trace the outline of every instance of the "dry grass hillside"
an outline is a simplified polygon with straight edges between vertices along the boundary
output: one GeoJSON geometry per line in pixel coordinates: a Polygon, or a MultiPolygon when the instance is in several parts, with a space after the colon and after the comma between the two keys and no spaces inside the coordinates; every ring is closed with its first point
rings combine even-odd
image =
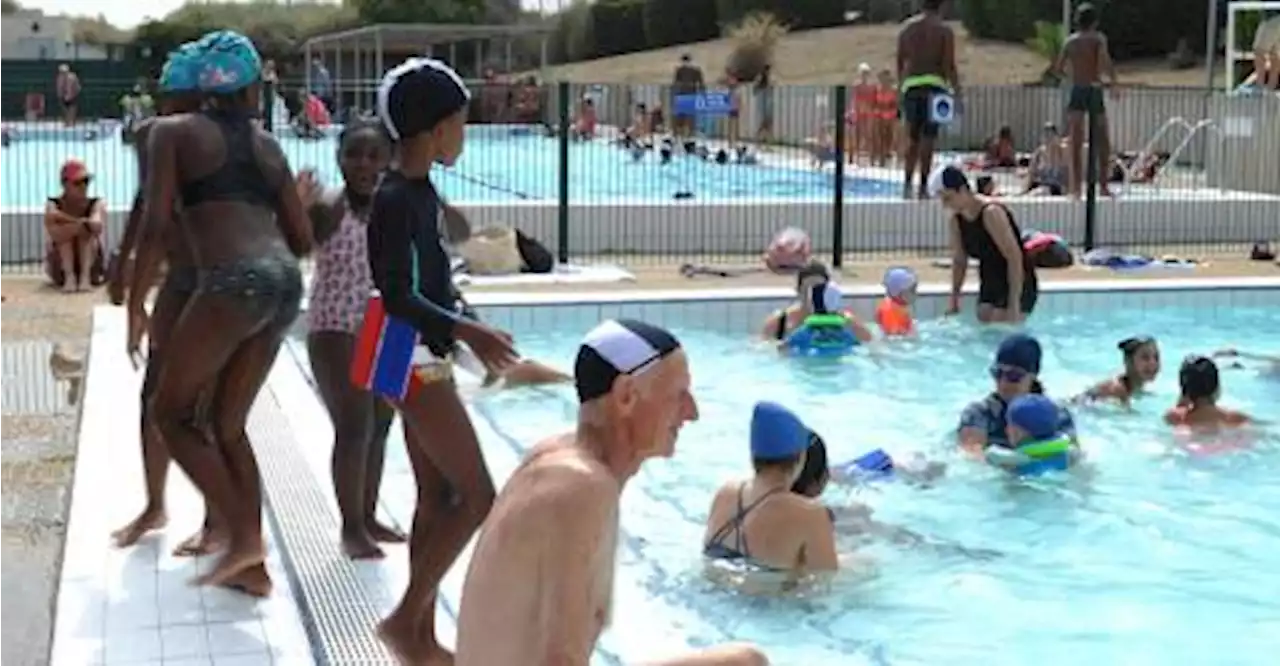
{"type": "MultiPolygon", "coordinates": [[[[837,84],[851,82],[859,62],[866,62],[874,66],[893,66],[898,26],[894,25],[842,26],[841,27],[795,33],[784,37],[777,48],[774,67],[777,84],[837,84]]],[[[730,40],[721,39],[700,43],[550,67],[548,79],[581,82],[667,83],[680,54],[687,52],[708,71],[716,71],[725,63],[732,48],[730,40]]],[[[1044,59],[1029,49],[1018,45],[975,40],[956,22],[959,61],[962,79],[969,85],[1020,84],[1037,80],[1047,64],[1044,59]]],[[[1174,72],[1164,62],[1124,63],[1120,68],[1120,75],[1126,84],[1154,86],[1202,87],[1206,82],[1203,68],[1174,72]]]]}

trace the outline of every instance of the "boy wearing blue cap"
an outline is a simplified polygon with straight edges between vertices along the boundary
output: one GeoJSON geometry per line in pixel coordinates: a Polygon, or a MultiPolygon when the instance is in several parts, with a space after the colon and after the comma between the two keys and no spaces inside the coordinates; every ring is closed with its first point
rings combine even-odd
{"type": "Polygon", "coordinates": [[[834,527],[824,505],[813,499],[789,491],[801,473],[813,434],[793,412],[774,402],[758,402],[754,408],[751,422],[750,451],[755,474],[751,480],[728,482],[716,494],[709,512],[703,552],[708,558],[746,563],[768,570],[791,572],[834,571],[839,567],[834,540],[834,527]]]}
{"type": "MultiPolygon", "coordinates": [[[[1008,336],[1000,344],[989,372],[995,383],[995,390],[984,398],[968,405],[961,414],[958,432],[960,444],[969,453],[979,455],[991,446],[1010,447],[1006,429],[1008,405],[1015,399],[1026,394],[1043,394],[1044,390],[1038,378],[1041,365],[1042,349],[1035,337],[1020,333],[1008,336]]],[[[1057,404],[1058,430],[1074,439],[1075,429],[1071,413],[1057,404]]]]}
{"type": "Polygon", "coordinates": [[[996,466],[1015,471],[1020,474],[1036,474],[1054,470],[1064,470],[1079,458],[1080,450],[1072,434],[1063,430],[1060,407],[1052,400],[1042,394],[1028,393],[1013,399],[1009,404],[1006,415],[1006,431],[1008,447],[992,446],[985,451],[986,460],[996,466]]]}

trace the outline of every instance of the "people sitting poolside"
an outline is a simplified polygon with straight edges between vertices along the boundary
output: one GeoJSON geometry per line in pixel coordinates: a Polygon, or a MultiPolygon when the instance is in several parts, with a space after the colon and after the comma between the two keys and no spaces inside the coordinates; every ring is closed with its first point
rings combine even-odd
{"type": "MultiPolygon", "coordinates": [[[[1043,394],[1043,387],[1038,378],[1041,367],[1042,353],[1040,343],[1033,337],[1021,333],[1008,336],[999,345],[989,372],[995,383],[994,391],[985,397],[970,404],[961,413],[958,434],[959,444],[970,455],[981,455],[991,446],[1009,447],[1006,414],[1010,402],[1020,396],[1032,393],[1043,394]]],[[[1066,408],[1058,405],[1059,431],[1073,441],[1076,437],[1073,418],[1066,408]]]]}
{"type": "Polygon", "coordinates": [[[1026,393],[1013,399],[1008,403],[1006,425],[1007,446],[988,446],[985,452],[985,459],[993,465],[1021,475],[1035,475],[1050,471],[1064,471],[1079,460],[1081,453],[1073,433],[1064,427],[1061,408],[1047,396],[1035,393],[1026,393]]]}
{"type": "Polygon", "coordinates": [[[1052,196],[1061,196],[1065,192],[1068,164],[1066,143],[1054,123],[1046,123],[1042,130],[1042,142],[1031,157],[1022,194],[1040,194],[1052,196]]]}
{"type": "Polygon", "coordinates": [[[709,559],[747,565],[763,571],[798,573],[833,571],[839,568],[835,545],[833,523],[825,507],[816,500],[790,492],[804,465],[812,433],[794,413],[777,403],[759,402],[754,406],[750,431],[750,452],[755,474],[751,479],[732,481],[723,485],[715,495],[707,520],[703,553],[709,559]]]}
{"type": "Polygon", "coordinates": [[[1166,412],[1165,419],[1170,425],[1183,426],[1195,429],[1211,429],[1225,426],[1229,427],[1245,425],[1254,420],[1245,413],[1219,406],[1218,401],[1221,395],[1220,372],[1214,361],[1207,357],[1195,355],[1186,358],[1182,364],[1179,373],[1180,396],[1176,405],[1166,412]]]}
{"type": "Polygon", "coordinates": [[[106,205],[102,199],[87,195],[92,177],[84,163],[75,159],[65,162],[60,171],[62,191],[59,196],[49,198],[45,206],[44,222],[48,240],[45,264],[47,274],[53,284],[65,292],[80,291],[87,285],[96,286],[105,282],[105,265],[102,241],[106,219],[106,205]]]}

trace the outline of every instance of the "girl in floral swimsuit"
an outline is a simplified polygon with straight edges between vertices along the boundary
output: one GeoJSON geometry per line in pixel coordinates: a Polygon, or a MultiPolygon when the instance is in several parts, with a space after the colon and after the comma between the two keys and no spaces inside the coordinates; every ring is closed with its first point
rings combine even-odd
{"type": "Polygon", "coordinates": [[[405,534],[377,522],[375,515],[384,458],[386,437],[394,417],[394,410],[380,398],[355,386],[348,377],[353,347],[373,285],[368,261],[366,226],[370,201],[379,177],[390,161],[391,145],[378,123],[358,121],[347,125],[340,137],[338,161],[345,185],[343,192],[334,192],[310,211],[318,247],[309,311],[308,354],[318,390],[333,422],[334,436],[331,471],[342,523],[341,536],[345,553],[356,560],[383,557],[378,542],[403,542],[405,534]]]}

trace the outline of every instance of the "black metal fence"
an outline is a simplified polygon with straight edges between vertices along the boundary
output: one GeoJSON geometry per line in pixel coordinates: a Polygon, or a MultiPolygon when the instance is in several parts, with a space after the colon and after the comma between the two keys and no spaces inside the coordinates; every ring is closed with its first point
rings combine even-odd
{"type": "MultiPolygon", "coordinates": [[[[872,78],[865,86],[726,88],[734,112],[675,116],[669,92],[660,86],[517,83],[476,87],[465,155],[456,166],[436,172],[438,188],[479,226],[516,227],[538,239],[563,260],[578,263],[755,265],[774,233],[792,226],[808,232],[816,252],[836,264],[868,257],[944,256],[948,249],[947,218],[937,202],[904,197],[902,154],[906,139],[891,86],[879,89],[872,78]]],[[[1006,202],[1024,228],[1058,235],[1079,249],[1106,248],[1157,255],[1244,257],[1253,243],[1280,238],[1280,99],[1180,90],[1123,90],[1082,134],[1096,137],[1104,119],[1111,138],[1107,161],[1093,160],[1080,196],[1072,197],[1063,92],[1054,88],[996,87],[966,89],[956,117],[938,136],[935,162],[962,165],[975,185],[1006,202]]],[[[69,157],[84,160],[94,174],[91,191],[112,210],[104,244],[116,244],[137,185],[135,156],[120,121],[95,119],[67,127],[49,118],[6,123],[3,156],[3,261],[7,270],[36,270],[47,249],[42,213],[46,198],[59,194],[58,168],[69,157]]],[[[333,127],[308,132],[299,101],[274,100],[267,115],[295,169],[313,168],[330,184],[340,184],[333,127]]],[[[373,106],[372,82],[338,82],[331,115],[339,119],[373,106]]],[[[1086,141],[1085,154],[1101,149],[1101,141],[1086,141]]],[[[125,89],[93,94],[125,96],[125,89]]]]}

